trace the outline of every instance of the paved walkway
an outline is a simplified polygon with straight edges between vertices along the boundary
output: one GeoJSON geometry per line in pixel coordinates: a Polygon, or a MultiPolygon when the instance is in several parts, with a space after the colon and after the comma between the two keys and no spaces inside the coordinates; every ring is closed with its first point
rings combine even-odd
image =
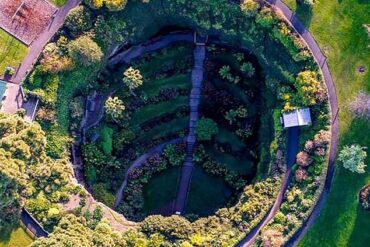
{"type": "Polygon", "coordinates": [[[328,90],[329,102],[332,114],[331,131],[331,139],[329,155],[329,164],[325,184],[322,192],[312,212],[308,218],[303,224],[301,228],[294,234],[286,244],[286,246],[296,246],[301,239],[312,225],[319,214],[324,205],[331,188],[333,180],[335,167],[335,161],[337,150],[339,131],[338,115],[339,111],[335,86],[329,70],[327,61],[319,46],[313,37],[309,32],[304,25],[292,11],[289,7],[280,0],[267,0],[267,2],[278,9],[288,21],[293,28],[297,31],[308,46],[317,62],[321,68],[324,79],[328,90]]]}
{"type": "Polygon", "coordinates": [[[273,218],[280,208],[284,198],[284,195],[287,189],[292,177],[292,167],[295,163],[299,147],[299,127],[293,127],[287,129],[288,142],[287,149],[287,169],[283,178],[280,190],[276,199],[272,207],[268,213],[246,236],[243,240],[239,242],[238,247],[245,246],[251,246],[254,242],[262,228],[269,223],[272,218],[273,218]]]}
{"type": "Polygon", "coordinates": [[[37,60],[42,52],[44,47],[50,40],[60,28],[63,24],[66,17],[69,11],[80,4],[81,0],[69,0],[63,7],[59,9],[55,15],[54,19],[50,25],[33,41],[29,47],[29,51],[27,55],[21,64],[15,76],[12,80],[14,83],[21,84],[27,76],[32,69],[34,65],[37,60]]]}
{"type": "MultiPolygon", "coordinates": [[[[326,58],[321,51],[317,43],[309,32],[295,14],[280,0],[265,0],[282,13],[291,27],[293,27],[305,42],[312,53],[315,60],[321,68],[325,83],[328,90],[329,102],[332,114],[331,133],[331,138],[328,170],[323,191],[311,214],[301,227],[286,244],[286,246],[296,246],[301,238],[303,237],[318,215],[324,204],[331,187],[333,179],[338,141],[339,126],[338,121],[338,114],[339,110],[337,100],[335,87],[327,63],[326,58]]],[[[274,207],[279,201],[277,210],[280,206],[281,202],[280,196],[284,195],[286,188],[284,185],[284,181],[289,181],[285,176],[282,187],[277,200],[274,205],[271,211],[260,223],[257,227],[250,232],[247,236],[238,246],[251,246],[261,230],[268,222],[274,216],[277,211],[274,207]],[[265,218],[270,219],[265,221],[265,218]]]]}
{"type": "Polygon", "coordinates": [[[158,154],[162,153],[166,146],[173,144],[178,144],[184,141],[184,139],[182,138],[178,138],[161,144],[153,148],[146,153],[142,155],[134,161],[125,174],[124,180],[121,185],[121,186],[116,195],[115,204],[114,202],[114,207],[117,207],[123,199],[124,191],[127,185],[130,173],[135,169],[140,167],[146,160],[156,154],[158,154]]]}
{"type": "Polygon", "coordinates": [[[194,66],[192,72],[192,88],[190,96],[190,109],[189,132],[186,141],[187,142],[186,155],[185,161],[182,167],[181,176],[177,197],[175,204],[175,214],[182,214],[184,211],[191,180],[192,173],[194,165],[193,159],[193,155],[194,147],[196,140],[196,131],[195,129],[199,114],[198,111],[198,107],[200,102],[201,92],[201,87],[203,79],[204,73],[204,63],[206,50],[204,44],[197,44],[194,50],[194,66]]]}

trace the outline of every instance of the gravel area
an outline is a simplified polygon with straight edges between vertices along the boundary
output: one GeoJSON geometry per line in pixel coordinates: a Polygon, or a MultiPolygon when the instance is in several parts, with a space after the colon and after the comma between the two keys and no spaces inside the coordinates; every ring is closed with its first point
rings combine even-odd
{"type": "Polygon", "coordinates": [[[27,45],[30,45],[33,40],[46,28],[47,28],[52,20],[54,14],[58,9],[45,0],[0,0],[0,27],[27,45]]]}

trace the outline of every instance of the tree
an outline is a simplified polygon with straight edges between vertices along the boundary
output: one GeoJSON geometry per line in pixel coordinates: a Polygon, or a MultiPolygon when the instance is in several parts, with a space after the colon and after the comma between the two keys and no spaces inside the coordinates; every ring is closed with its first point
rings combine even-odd
{"type": "Polygon", "coordinates": [[[15,179],[12,178],[0,171],[0,233],[3,227],[7,227],[14,224],[18,223],[21,209],[20,197],[18,193],[18,184],[15,179]]]}
{"type": "Polygon", "coordinates": [[[88,9],[81,5],[80,5],[70,11],[66,18],[65,25],[69,30],[74,37],[78,36],[79,35],[92,28],[92,22],[90,13],[88,9]]]}
{"type": "Polygon", "coordinates": [[[344,168],[348,169],[352,172],[360,173],[364,173],[365,171],[366,165],[364,161],[367,156],[367,154],[364,147],[359,146],[361,145],[355,144],[354,145],[346,146],[340,151],[338,158],[338,160],[342,162],[344,168]]]}
{"type": "Polygon", "coordinates": [[[360,118],[370,119],[370,95],[362,91],[360,91],[356,97],[354,101],[349,104],[349,108],[355,117],[360,118]]]}
{"type": "Polygon", "coordinates": [[[123,82],[127,85],[130,90],[131,91],[132,91],[143,84],[143,78],[139,70],[132,68],[134,67],[129,67],[124,73],[124,75],[123,82]]]}
{"type": "Polygon", "coordinates": [[[89,6],[93,8],[98,9],[104,6],[106,6],[108,10],[113,11],[118,11],[124,9],[127,3],[127,0],[85,0],[85,1],[89,6]]]}
{"type": "Polygon", "coordinates": [[[70,42],[68,46],[68,50],[71,57],[76,61],[82,64],[82,65],[89,66],[97,63],[100,62],[103,56],[101,49],[96,42],[95,42],[88,36],[84,35],[70,42]]]}
{"type": "Polygon", "coordinates": [[[211,140],[213,136],[217,134],[219,130],[216,122],[215,122],[211,119],[205,118],[199,119],[196,125],[196,131],[197,139],[200,141],[204,141],[211,140]]]}
{"type": "Polygon", "coordinates": [[[110,115],[113,119],[117,119],[121,117],[122,117],[123,112],[125,109],[125,107],[122,100],[121,100],[117,97],[110,97],[106,100],[105,105],[105,109],[106,113],[110,115]]]}
{"type": "Polygon", "coordinates": [[[323,84],[319,81],[317,73],[313,71],[303,71],[298,74],[298,75],[296,79],[296,85],[300,102],[304,105],[314,105],[317,103],[322,103],[326,98],[326,92],[322,85],[323,84]]]}
{"type": "Polygon", "coordinates": [[[251,77],[253,76],[255,72],[255,68],[253,67],[252,63],[248,62],[247,63],[243,63],[240,69],[243,73],[247,75],[247,77],[251,77]]]}

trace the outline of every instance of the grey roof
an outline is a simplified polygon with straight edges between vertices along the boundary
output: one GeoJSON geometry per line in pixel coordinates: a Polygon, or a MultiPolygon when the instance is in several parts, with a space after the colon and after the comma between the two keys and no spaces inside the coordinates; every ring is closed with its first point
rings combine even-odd
{"type": "Polygon", "coordinates": [[[283,116],[283,123],[285,128],[297,126],[300,126],[311,125],[312,121],[311,118],[310,109],[308,108],[301,108],[294,111],[288,113],[284,113],[283,116]]]}

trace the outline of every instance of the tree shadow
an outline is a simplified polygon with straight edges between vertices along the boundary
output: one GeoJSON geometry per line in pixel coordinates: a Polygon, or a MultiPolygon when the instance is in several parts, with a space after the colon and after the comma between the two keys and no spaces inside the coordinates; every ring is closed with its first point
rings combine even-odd
{"type": "Polygon", "coordinates": [[[349,243],[353,246],[357,246],[359,247],[363,246],[367,246],[370,241],[370,231],[368,230],[370,219],[370,211],[365,210],[358,204],[356,212],[356,218],[352,232],[348,242],[349,243]]]}
{"type": "Polygon", "coordinates": [[[311,23],[312,17],[312,7],[301,3],[297,2],[295,13],[295,14],[305,26],[308,29],[311,23]]]}
{"type": "Polygon", "coordinates": [[[0,244],[2,244],[10,242],[12,232],[15,230],[16,230],[17,227],[13,225],[13,226],[6,227],[0,228],[0,244]]]}

